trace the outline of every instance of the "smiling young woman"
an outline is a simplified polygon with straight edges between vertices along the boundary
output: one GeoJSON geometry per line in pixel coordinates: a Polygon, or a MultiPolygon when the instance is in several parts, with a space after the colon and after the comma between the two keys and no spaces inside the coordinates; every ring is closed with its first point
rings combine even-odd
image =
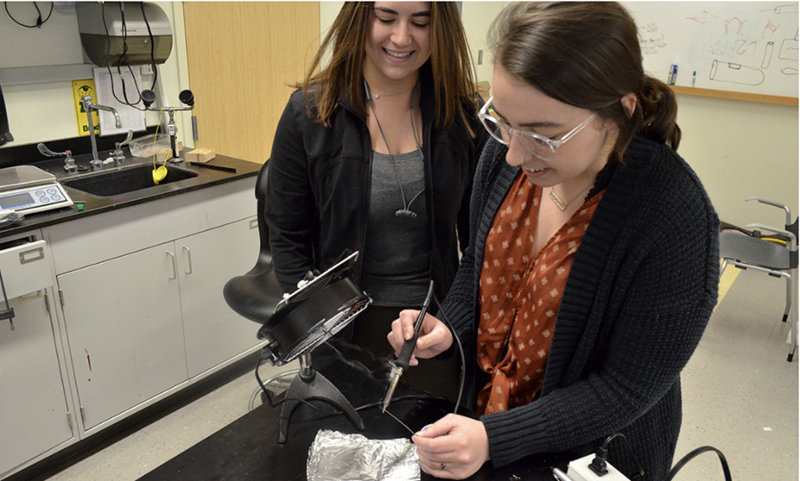
{"type": "MultiPolygon", "coordinates": [[[[361,252],[354,280],[374,301],[341,336],[380,357],[392,355],[384,334],[402,309],[420,306],[432,279],[439,299],[443,299],[455,276],[460,252],[468,243],[468,207],[474,170],[488,135],[476,116],[481,104],[474,82],[474,71],[455,2],[346,2],[339,13],[307,73],[288,102],[276,132],[269,169],[265,216],[277,278],[285,292],[293,291],[309,270],[324,270],[337,262],[344,251],[361,252]]],[[[419,387],[440,394],[456,396],[457,364],[433,362],[430,371],[412,375],[407,379],[419,387]]],[[[352,353],[370,367],[369,356],[352,353]]]]}
{"type": "MultiPolygon", "coordinates": [[[[373,7],[388,4],[397,4],[401,6],[405,2],[346,2],[321,44],[317,54],[309,68],[306,79],[296,86],[307,94],[315,91],[315,119],[326,124],[336,107],[339,96],[344,92],[360,111],[366,113],[367,107],[363,94],[362,73],[365,63],[367,39],[373,7]],[[323,60],[330,56],[329,64],[323,67],[323,60]]],[[[429,22],[430,49],[429,66],[435,88],[433,93],[436,110],[434,114],[437,121],[449,128],[458,116],[466,123],[471,124],[471,117],[468,107],[476,102],[475,76],[468,45],[457,7],[454,2],[431,2],[429,22]]],[[[473,133],[482,137],[482,131],[473,133]]]]}
{"type": "Polygon", "coordinates": [[[420,68],[429,58],[431,53],[430,28],[431,9],[429,2],[404,2],[392,4],[377,3],[373,8],[369,21],[369,32],[365,45],[366,57],[363,70],[365,79],[375,93],[373,99],[390,96],[396,96],[404,93],[410,95],[417,80],[420,68]]]}

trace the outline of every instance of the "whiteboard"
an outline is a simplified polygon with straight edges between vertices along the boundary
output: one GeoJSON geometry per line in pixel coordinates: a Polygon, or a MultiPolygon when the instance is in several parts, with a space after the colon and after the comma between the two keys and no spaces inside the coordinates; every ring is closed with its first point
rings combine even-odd
{"type": "Polygon", "coordinates": [[[634,17],[638,28],[645,69],[650,75],[664,81],[668,80],[671,65],[676,64],[678,69],[675,85],[710,89],[792,97],[798,97],[798,2],[622,2],[634,17]]]}

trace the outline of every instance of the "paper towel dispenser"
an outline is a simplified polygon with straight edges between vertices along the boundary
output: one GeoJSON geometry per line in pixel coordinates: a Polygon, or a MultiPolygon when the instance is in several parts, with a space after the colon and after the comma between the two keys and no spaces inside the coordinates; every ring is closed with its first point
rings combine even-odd
{"type": "Polygon", "coordinates": [[[172,46],[172,32],[168,17],[158,5],[145,2],[77,2],[76,6],[80,37],[85,54],[92,63],[101,67],[121,65],[163,64],[170,55],[172,46]]]}

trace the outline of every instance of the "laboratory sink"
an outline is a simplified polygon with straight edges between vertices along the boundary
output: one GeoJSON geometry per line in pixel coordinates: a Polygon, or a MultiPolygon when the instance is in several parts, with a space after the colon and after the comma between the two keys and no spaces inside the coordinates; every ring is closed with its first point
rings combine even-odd
{"type": "MultiPolygon", "coordinates": [[[[78,178],[61,180],[62,185],[99,197],[110,197],[149,188],[156,186],[153,177],[153,164],[140,164],[134,166],[117,168],[107,171],[101,171],[83,175],[78,178]]],[[[157,184],[162,185],[195,177],[198,173],[191,171],[168,165],[166,177],[157,184]]]]}

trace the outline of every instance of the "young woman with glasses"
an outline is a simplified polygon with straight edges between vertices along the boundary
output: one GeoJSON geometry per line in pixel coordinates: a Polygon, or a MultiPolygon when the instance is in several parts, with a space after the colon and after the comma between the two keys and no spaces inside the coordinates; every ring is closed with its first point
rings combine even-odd
{"type": "MultiPolygon", "coordinates": [[[[323,271],[338,262],[346,251],[361,253],[353,281],[374,299],[372,305],[349,326],[352,342],[377,355],[393,355],[385,340],[385,334],[401,309],[421,306],[432,278],[438,298],[444,299],[458,268],[459,246],[464,250],[468,241],[468,212],[473,174],[488,134],[476,118],[480,105],[466,38],[455,2],[346,2],[342,8],[309,67],[306,78],[292,95],[278,124],[269,165],[265,215],[277,279],[285,292],[292,292],[309,271],[323,271]]],[[[443,363],[436,362],[428,375],[416,374],[419,386],[442,394],[442,384],[457,385],[448,374],[439,373],[443,363]]]]}
{"type": "MultiPolygon", "coordinates": [[[[699,341],[716,302],[719,265],[717,241],[718,217],[696,174],[676,152],[680,138],[675,97],[667,85],[644,74],[636,25],[627,11],[616,2],[513,4],[493,23],[490,43],[494,56],[493,96],[479,114],[490,135],[476,173],[471,209],[471,240],[452,288],[442,307],[468,353],[465,399],[481,415],[479,420],[450,414],[413,437],[423,468],[439,478],[464,479],[490,460],[497,467],[540,453],[562,453],[568,461],[597,451],[609,437],[621,432],[631,450],[620,439],[611,444],[608,461],[632,480],[661,481],[670,468],[681,423],[680,373],[699,341]]],[[[435,316],[426,315],[412,363],[452,349],[452,333],[435,316]]],[[[403,310],[388,339],[397,352],[410,337],[417,312],[403,310]]]]}

